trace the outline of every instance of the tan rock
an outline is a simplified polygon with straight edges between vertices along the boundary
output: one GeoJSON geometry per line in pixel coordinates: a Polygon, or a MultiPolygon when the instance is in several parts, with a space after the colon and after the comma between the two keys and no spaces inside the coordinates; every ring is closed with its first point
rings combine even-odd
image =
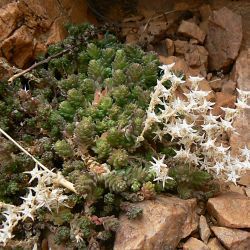
{"type": "Polygon", "coordinates": [[[210,249],[211,250],[225,250],[225,249],[221,244],[217,238],[213,238],[211,239],[210,239],[207,245],[210,249]]]}
{"type": "Polygon", "coordinates": [[[138,41],[138,35],[135,33],[129,33],[128,35],[127,33],[126,39],[126,43],[129,44],[136,44],[138,41]]]}
{"type": "Polygon", "coordinates": [[[214,78],[216,79],[213,79],[210,81],[209,82],[210,87],[216,92],[220,92],[222,89],[222,87],[224,82],[223,80],[219,78],[214,78]]]}
{"type": "Polygon", "coordinates": [[[230,10],[225,7],[217,11],[213,11],[213,12],[209,19],[207,36],[205,46],[209,53],[209,70],[219,70],[221,69],[226,70],[231,65],[238,55],[242,40],[242,20],[241,16],[234,13],[230,10]]]}
{"type": "Polygon", "coordinates": [[[237,229],[233,229],[222,227],[215,227],[215,226],[211,228],[214,233],[216,236],[226,247],[227,248],[231,250],[245,250],[249,249],[250,243],[250,232],[245,231],[237,229]]]}
{"type": "Polygon", "coordinates": [[[207,246],[201,241],[193,237],[191,237],[183,246],[183,250],[210,250],[208,246],[207,246]]]}
{"type": "MultiPolygon", "coordinates": [[[[206,71],[202,66],[200,67],[192,68],[194,67],[189,67],[186,61],[182,58],[174,56],[165,57],[160,55],[159,58],[160,62],[163,64],[168,64],[175,63],[174,67],[173,68],[174,71],[177,72],[185,74],[187,77],[192,76],[205,76],[205,71],[206,71]]],[[[209,89],[211,90],[210,86],[209,89]]]]}
{"type": "MultiPolygon", "coordinates": [[[[232,154],[237,154],[240,148],[244,148],[246,145],[249,149],[250,147],[250,109],[246,109],[235,121],[233,125],[235,127],[238,134],[234,133],[231,137],[230,139],[230,143],[232,151],[232,154]]],[[[233,72],[232,80],[236,82],[239,89],[244,90],[250,91],[250,84],[249,86],[250,78],[250,67],[249,69],[250,61],[250,49],[242,51],[237,59],[234,67],[233,72]]]]}
{"type": "Polygon", "coordinates": [[[206,49],[202,46],[195,45],[191,45],[190,44],[189,49],[185,54],[185,59],[190,67],[199,67],[203,65],[207,68],[208,57],[208,53],[206,49]]]}
{"type": "Polygon", "coordinates": [[[238,182],[240,185],[244,185],[245,186],[250,187],[250,170],[245,170],[247,171],[243,174],[238,182]]]}
{"type": "Polygon", "coordinates": [[[235,81],[229,80],[225,81],[224,80],[222,87],[222,91],[223,93],[227,93],[232,95],[235,94],[236,90],[236,85],[237,85],[235,81]]]}
{"type": "Polygon", "coordinates": [[[167,51],[168,55],[169,56],[173,56],[175,51],[175,48],[173,40],[167,38],[165,41],[167,51]]]}
{"type": "Polygon", "coordinates": [[[182,72],[183,74],[187,74],[189,70],[189,68],[187,64],[184,59],[178,57],[172,56],[169,57],[159,56],[159,59],[162,64],[170,64],[175,63],[174,67],[173,68],[174,71],[178,72],[182,72]]]}
{"type": "Polygon", "coordinates": [[[212,13],[212,10],[210,5],[208,4],[203,4],[203,5],[199,7],[199,11],[201,16],[202,21],[208,20],[208,19],[212,13]]]}
{"type": "Polygon", "coordinates": [[[199,25],[199,26],[205,33],[206,34],[207,34],[208,28],[208,19],[212,13],[212,9],[210,5],[208,4],[202,4],[204,5],[200,6],[199,10],[201,17],[201,21],[199,25]]]}
{"type": "Polygon", "coordinates": [[[135,205],[143,209],[143,215],[141,219],[135,220],[129,220],[124,214],[120,218],[120,227],[117,232],[114,246],[114,250],[121,250],[119,249],[128,250],[134,249],[141,250],[139,249],[148,250],[155,249],[159,250],[168,248],[171,249],[175,249],[181,239],[186,237],[198,227],[198,218],[195,211],[196,203],[196,199],[187,200],[183,200],[173,197],[157,196],[156,200],[149,200],[138,203],[135,205]]]}
{"type": "Polygon", "coordinates": [[[176,55],[183,55],[188,52],[189,48],[189,43],[187,41],[177,40],[175,42],[174,40],[175,51],[176,55]]]}
{"type": "Polygon", "coordinates": [[[15,31],[13,35],[6,39],[2,44],[1,48],[3,56],[16,65],[17,65],[22,68],[22,67],[26,66],[28,62],[32,59],[33,55],[34,45],[34,31],[25,26],[21,26],[18,30],[15,31]]]}
{"type": "Polygon", "coordinates": [[[226,93],[221,92],[217,92],[216,91],[215,96],[216,101],[212,111],[213,115],[220,115],[224,114],[223,110],[220,108],[223,107],[235,108],[236,96],[226,93]]]}
{"type": "Polygon", "coordinates": [[[247,50],[243,50],[240,54],[236,61],[233,71],[233,77],[232,75],[233,80],[237,82],[237,87],[242,90],[250,90],[250,70],[249,66],[250,62],[250,48],[247,50]]]}
{"type": "Polygon", "coordinates": [[[201,43],[203,43],[206,35],[205,34],[200,28],[199,26],[192,22],[190,22],[183,20],[180,25],[178,29],[178,31],[179,33],[191,38],[193,38],[197,40],[201,43]]]}
{"type": "Polygon", "coordinates": [[[229,193],[225,193],[213,198],[210,198],[207,203],[207,207],[209,214],[216,218],[218,225],[233,228],[250,228],[250,199],[247,197],[238,193],[228,192],[229,193]]]}
{"type": "Polygon", "coordinates": [[[155,36],[160,36],[165,34],[168,26],[166,21],[154,21],[149,23],[147,31],[152,35],[155,36]]]}
{"type": "Polygon", "coordinates": [[[195,39],[191,38],[189,41],[189,44],[194,45],[198,45],[199,41],[195,39]]]}
{"type": "Polygon", "coordinates": [[[18,8],[18,4],[16,3],[8,3],[5,8],[1,8],[0,11],[0,43],[10,35],[14,29],[16,29],[18,22],[20,22],[21,21],[22,13],[18,8]]]}
{"type": "Polygon", "coordinates": [[[250,197],[250,187],[246,187],[245,190],[246,195],[249,197],[250,197]]]}
{"type": "Polygon", "coordinates": [[[229,192],[231,192],[238,193],[242,195],[245,195],[245,190],[243,186],[238,186],[240,185],[236,186],[234,183],[230,183],[228,184],[229,192]]]}
{"type": "Polygon", "coordinates": [[[49,44],[57,42],[63,39],[66,34],[64,26],[67,23],[81,23],[85,21],[94,22],[94,18],[88,13],[88,6],[86,0],[77,0],[73,1],[67,0],[58,1],[50,0],[24,0],[20,1],[6,1],[3,5],[1,0],[0,15],[0,57],[4,57],[11,63],[21,68],[27,67],[28,65],[38,54],[46,52],[47,46],[49,44]]]}
{"type": "Polygon", "coordinates": [[[200,236],[202,240],[206,245],[211,234],[210,228],[209,227],[205,216],[201,215],[199,221],[199,228],[200,236]]]}

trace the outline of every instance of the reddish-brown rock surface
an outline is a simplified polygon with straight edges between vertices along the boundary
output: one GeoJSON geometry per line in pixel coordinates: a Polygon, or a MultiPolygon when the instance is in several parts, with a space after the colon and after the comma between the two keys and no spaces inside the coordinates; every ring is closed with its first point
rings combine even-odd
{"type": "MultiPolygon", "coordinates": [[[[232,150],[233,154],[238,153],[238,152],[240,148],[244,148],[246,145],[249,149],[250,147],[250,109],[246,109],[235,121],[233,125],[235,127],[238,134],[233,134],[230,139],[230,143],[232,150]]],[[[233,79],[237,84],[237,88],[241,89],[242,90],[250,91],[250,66],[249,68],[250,62],[250,49],[241,52],[235,64],[233,71],[233,79]]]]}
{"type": "Polygon", "coordinates": [[[199,230],[200,236],[203,242],[207,244],[209,238],[211,234],[210,228],[209,227],[205,216],[201,215],[199,221],[199,230]]]}
{"type": "Polygon", "coordinates": [[[210,249],[211,250],[225,250],[225,249],[221,244],[217,238],[213,238],[211,239],[210,239],[207,245],[210,249]]]}
{"type": "Polygon", "coordinates": [[[201,43],[203,43],[205,39],[205,34],[203,30],[201,30],[199,26],[192,22],[185,21],[183,20],[180,25],[178,31],[179,33],[184,35],[190,38],[193,38],[197,40],[201,43]]]}
{"type": "Polygon", "coordinates": [[[211,249],[207,246],[201,241],[195,238],[191,237],[183,246],[183,250],[209,250],[211,249]]]}
{"type": "Polygon", "coordinates": [[[75,23],[81,23],[87,21],[94,21],[94,18],[89,14],[87,4],[85,0],[76,0],[72,1],[66,0],[57,1],[49,0],[21,0],[19,1],[7,1],[4,3],[0,2],[0,56],[5,58],[10,62],[21,68],[28,66],[36,56],[42,52],[45,52],[47,45],[60,41],[65,37],[66,33],[64,25],[70,22],[75,23]]]}
{"type": "Polygon", "coordinates": [[[238,55],[242,40],[242,20],[241,16],[236,14],[224,6],[223,8],[217,11],[213,11],[213,13],[210,17],[208,23],[208,28],[205,46],[209,53],[209,70],[216,70],[227,69],[231,65],[238,55]]]}
{"type": "Polygon", "coordinates": [[[130,220],[124,215],[120,217],[120,227],[117,233],[114,248],[116,250],[121,250],[119,249],[128,250],[134,249],[141,250],[150,250],[154,249],[161,250],[168,248],[171,249],[175,249],[181,239],[186,237],[198,227],[198,218],[195,211],[196,205],[196,199],[188,200],[182,200],[174,197],[158,196],[156,200],[148,200],[135,205],[143,209],[143,215],[141,219],[135,220],[130,220]]]}
{"type": "Polygon", "coordinates": [[[207,207],[209,214],[216,218],[218,225],[233,228],[250,228],[250,199],[247,197],[238,193],[232,193],[234,192],[230,193],[222,194],[216,197],[208,199],[207,207]]]}
{"type": "Polygon", "coordinates": [[[250,232],[245,231],[237,229],[233,229],[222,227],[215,227],[215,226],[211,228],[214,233],[219,240],[225,245],[227,249],[234,250],[248,250],[250,245],[250,232]]]}

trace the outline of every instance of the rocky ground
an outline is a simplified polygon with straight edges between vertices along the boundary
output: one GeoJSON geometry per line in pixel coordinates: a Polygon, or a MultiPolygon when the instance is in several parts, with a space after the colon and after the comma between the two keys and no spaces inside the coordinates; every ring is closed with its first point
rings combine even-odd
{"type": "MultiPolygon", "coordinates": [[[[188,75],[201,75],[206,79],[202,81],[200,88],[206,91],[210,90],[209,100],[215,102],[213,111],[215,115],[224,115],[220,107],[233,107],[237,97],[236,87],[243,90],[250,90],[250,1],[165,1],[161,0],[157,6],[154,1],[138,0],[137,8],[133,15],[120,17],[108,10],[107,18],[118,21],[122,36],[127,43],[142,45],[147,50],[153,50],[157,52],[162,63],[167,64],[175,62],[175,69],[188,75]]],[[[250,173],[246,173],[241,179],[238,186],[228,185],[223,188],[224,192],[207,201],[191,200],[182,200],[175,197],[168,197],[160,196],[155,199],[142,202],[136,205],[144,209],[142,219],[132,221],[121,215],[121,226],[117,234],[114,249],[118,250],[149,249],[184,249],[188,250],[210,249],[214,250],[225,249],[250,249],[250,173]]],[[[30,65],[38,54],[45,51],[49,44],[59,41],[65,37],[63,24],[68,21],[78,23],[85,21],[97,22],[94,15],[89,12],[87,4],[84,0],[69,1],[47,1],[22,0],[18,1],[4,1],[0,3],[0,56],[2,57],[0,65],[0,78],[7,77],[11,75],[14,68],[5,68],[5,59],[17,68],[24,68],[30,65]]],[[[231,147],[233,154],[237,154],[238,150],[246,145],[250,148],[250,112],[249,110],[236,120],[234,125],[237,129],[238,134],[225,134],[222,143],[231,147]]],[[[50,247],[54,244],[48,240],[50,247]]]]}

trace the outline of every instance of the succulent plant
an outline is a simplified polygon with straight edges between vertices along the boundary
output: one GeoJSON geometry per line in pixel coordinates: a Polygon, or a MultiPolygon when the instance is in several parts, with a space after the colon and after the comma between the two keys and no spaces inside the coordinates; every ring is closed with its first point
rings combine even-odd
{"type": "MultiPolygon", "coordinates": [[[[152,156],[157,157],[159,152],[167,155],[170,160],[174,155],[174,149],[167,147],[161,142],[155,143],[153,129],[160,128],[152,124],[151,130],[144,131],[144,124],[150,99],[150,95],[161,73],[157,56],[151,52],[146,53],[140,47],[121,44],[112,34],[106,33],[101,40],[98,35],[100,31],[93,26],[84,24],[79,26],[68,25],[69,36],[63,41],[48,48],[48,57],[63,52],[60,57],[53,58],[47,63],[36,68],[31,72],[40,82],[30,81],[29,91],[21,87],[29,82],[25,77],[15,80],[14,84],[10,85],[5,82],[0,82],[0,128],[7,132],[31,154],[49,168],[62,173],[65,177],[56,176],[71,182],[76,193],[72,194],[65,190],[67,197],[66,204],[69,210],[65,217],[59,209],[60,226],[46,214],[50,213],[49,209],[44,209],[43,221],[39,221],[41,228],[55,228],[57,244],[66,244],[73,248],[84,249],[93,243],[97,244],[114,239],[113,235],[119,225],[116,217],[120,211],[120,203],[125,200],[134,201],[154,198],[156,192],[179,191],[178,185],[184,186],[185,181],[180,181],[184,176],[194,184],[187,188],[199,188],[201,183],[207,182],[209,178],[200,172],[188,174],[181,172],[172,172],[172,178],[177,180],[166,183],[165,188],[153,182],[155,175],[150,169],[150,163],[152,156]],[[145,138],[144,142],[139,144],[137,139],[142,133],[145,138]]],[[[25,197],[26,188],[36,184],[39,180],[33,181],[29,184],[29,175],[21,172],[29,172],[34,168],[33,161],[14,147],[4,138],[0,137],[0,178],[0,201],[9,202],[16,206],[22,205],[22,200],[19,196],[25,197]]],[[[130,218],[135,218],[143,212],[130,204],[125,211],[130,218]]],[[[52,192],[49,182],[46,188],[52,192]]],[[[51,212],[58,213],[53,206],[51,212]]],[[[19,237],[24,238],[24,234],[19,237]]]]}

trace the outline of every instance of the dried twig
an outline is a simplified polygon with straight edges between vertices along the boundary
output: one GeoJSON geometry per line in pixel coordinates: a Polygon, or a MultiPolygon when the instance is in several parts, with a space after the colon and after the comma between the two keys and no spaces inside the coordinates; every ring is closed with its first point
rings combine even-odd
{"type": "Polygon", "coordinates": [[[68,52],[73,48],[71,47],[69,48],[68,48],[49,57],[37,63],[35,63],[31,66],[30,67],[15,74],[8,80],[9,84],[13,83],[14,80],[23,75],[25,75],[29,72],[36,68],[37,67],[46,63],[47,63],[53,59],[63,55],[64,54],[68,52]]]}
{"type": "Polygon", "coordinates": [[[72,191],[73,192],[77,193],[75,188],[73,184],[65,179],[61,173],[60,172],[56,173],[53,172],[46,167],[33,156],[25,149],[12,138],[4,131],[0,128],[0,133],[1,133],[14,144],[22,151],[27,155],[40,167],[47,172],[48,172],[53,176],[55,177],[55,184],[59,184],[72,191]]]}

